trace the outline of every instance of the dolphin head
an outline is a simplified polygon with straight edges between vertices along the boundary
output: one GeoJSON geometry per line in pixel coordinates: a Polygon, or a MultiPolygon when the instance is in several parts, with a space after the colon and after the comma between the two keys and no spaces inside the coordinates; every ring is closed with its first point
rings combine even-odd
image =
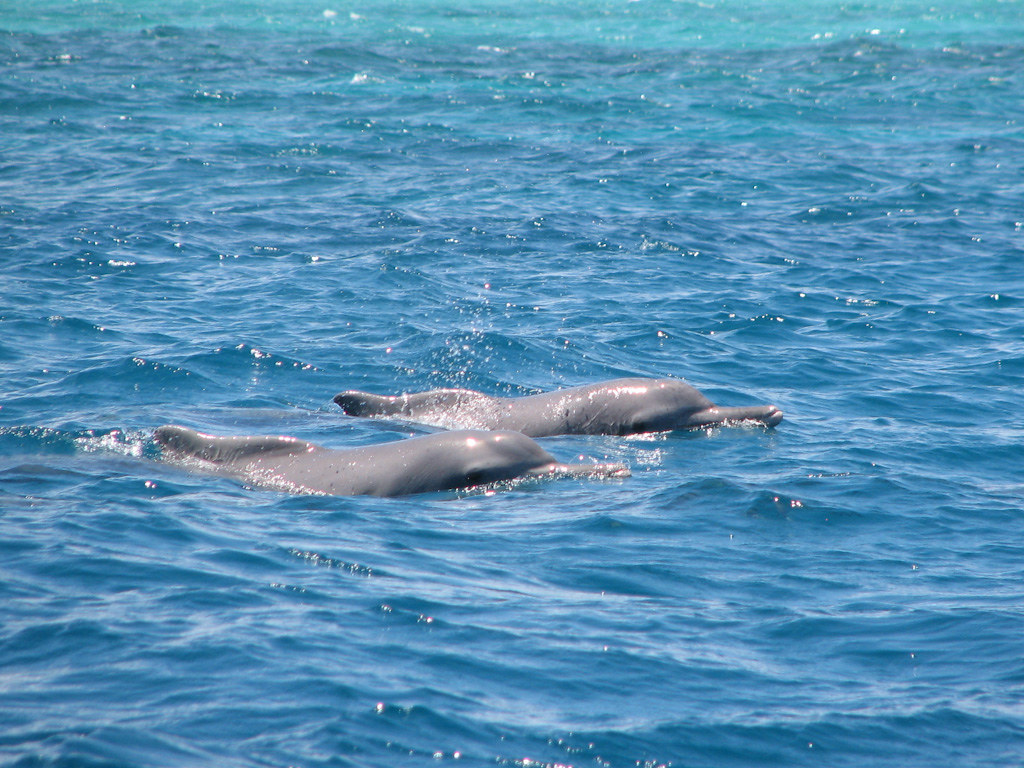
{"type": "Polygon", "coordinates": [[[718,407],[696,389],[683,381],[674,379],[660,379],[646,384],[644,393],[631,399],[635,406],[632,425],[633,431],[648,432],[698,428],[745,421],[757,422],[767,427],[776,426],[783,418],[782,411],[773,405],[738,407],[718,407]]]}
{"type": "Polygon", "coordinates": [[[443,482],[450,487],[466,487],[490,484],[522,477],[629,477],[629,471],[625,465],[616,463],[596,464],[571,464],[559,462],[532,439],[518,432],[507,431],[466,430],[447,434],[450,438],[445,450],[431,458],[429,469],[433,476],[451,478],[443,482]]]}

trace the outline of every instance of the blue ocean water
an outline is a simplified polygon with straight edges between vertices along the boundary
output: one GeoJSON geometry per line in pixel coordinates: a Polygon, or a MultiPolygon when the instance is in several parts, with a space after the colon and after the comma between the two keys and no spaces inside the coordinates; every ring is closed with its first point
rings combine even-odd
{"type": "Polygon", "coordinates": [[[87,2],[0,4],[0,764],[15,766],[940,766],[1009,766],[1024,755],[1024,401],[1024,8],[1020,3],[550,0],[87,2]],[[344,417],[330,399],[349,387],[388,393],[450,385],[518,395],[628,375],[684,377],[722,405],[775,402],[787,416],[775,430],[744,428],[635,437],[558,437],[541,441],[556,457],[626,461],[634,476],[616,481],[558,480],[499,491],[380,499],[280,495],[161,463],[150,430],[170,422],[221,434],[290,434],[335,448],[406,438],[427,428],[344,417]]]}

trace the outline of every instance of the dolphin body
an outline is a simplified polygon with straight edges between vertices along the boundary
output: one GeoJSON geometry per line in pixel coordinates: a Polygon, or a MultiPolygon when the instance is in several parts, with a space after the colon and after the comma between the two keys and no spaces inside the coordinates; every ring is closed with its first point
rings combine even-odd
{"type": "Polygon", "coordinates": [[[517,398],[493,397],[476,391],[463,389],[444,389],[394,396],[384,396],[351,390],[339,394],[333,399],[347,415],[362,417],[392,417],[453,429],[513,430],[534,437],[568,434],[609,434],[618,435],[698,428],[746,422],[772,427],[782,421],[783,413],[773,405],[738,407],[718,407],[693,387],[678,379],[622,378],[599,383],[517,398]]]}
{"type": "Polygon", "coordinates": [[[531,439],[517,432],[465,431],[448,432],[344,450],[330,449],[288,436],[214,436],[180,426],[168,425],[155,429],[154,438],[161,447],[165,459],[194,468],[234,477],[254,486],[294,493],[393,496],[467,488],[515,479],[560,476],[625,477],[631,474],[624,464],[565,464],[559,462],[531,439]]]}

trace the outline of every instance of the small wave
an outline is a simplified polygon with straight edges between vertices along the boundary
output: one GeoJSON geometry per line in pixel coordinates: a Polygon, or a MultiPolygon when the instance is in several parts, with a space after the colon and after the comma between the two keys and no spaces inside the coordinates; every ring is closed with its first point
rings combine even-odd
{"type": "Polygon", "coordinates": [[[108,429],[86,430],[70,430],[31,426],[15,426],[11,427],[0,427],[0,455],[17,456],[44,455],[72,455],[77,453],[96,454],[113,454],[135,458],[154,458],[160,453],[149,432],[137,430],[108,429]]]}
{"type": "Polygon", "coordinates": [[[311,363],[286,356],[245,343],[240,343],[232,346],[220,347],[190,355],[184,359],[183,363],[189,371],[196,371],[203,374],[210,380],[214,380],[235,377],[243,371],[265,373],[270,374],[281,371],[313,371],[318,369],[311,363]]]}
{"type": "Polygon", "coordinates": [[[294,549],[289,549],[288,553],[314,567],[337,569],[348,573],[354,576],[359,576],[367,578],[374,577],[388,577],[388,572],[357,563],[340,560],[311,551],[294,549]]]}
{"type": "Polygon", "coordinates": [[[95,397],[109,398],[119,391],[121,396],[132,398],[137,392],[162,393],[167,394],[172,392],[187,393],[207,385],[208,381],[187,368],[137,356],[130,356],[92,366],[67,374],[61,381],[61,385],[70,391],[82,393],[83,399],[89,392],[95,397]]]}
{"type": "Polygon", "coordinates": [[[83,435],[74,438],[74,443],[79,450],[88,453],[112,453],[137,458],[153,458],[159,456],[159,449],[154,442],[151,433],[142,431],[113,429],[104,433],[98,433],[92,430],[83,435]]]}
{"type": "Polygon", "coordinates": [[[9,455],[46,453],[67,454],[74,453],[77,447],[75,433],[52,428],[31,426],[0,427],[0,454],[9,455]]]}

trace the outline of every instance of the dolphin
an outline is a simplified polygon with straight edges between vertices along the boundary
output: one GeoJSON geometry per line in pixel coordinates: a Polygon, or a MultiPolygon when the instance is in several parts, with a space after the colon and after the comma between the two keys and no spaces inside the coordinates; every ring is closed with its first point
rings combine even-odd
{"type": "Polygon", "coordinates": [[[461,431],[441,433],[338,451],[288,436],[214,436],[176,425],[164,425],[155,430],[154,437],[166,459],[189,467],[234,477],[252,485],[291,493],[393,496],[467,488],[520,478],[567,477],[627,477],[631,473],[623,463],[561,464],[533,440],[515,431],[461,431]]]}
{"type": "Polygon", "coordinates": [[[718,407],[691,385],[676,379],[621,378],[604,382],[517,398],[494,397],[468,389],[444,389],[394,396],[384,396],[351,390],[339,394],[333,399],[347,415],[362,417],[392,417],[453,429],[515,430],[531,437],[571,434],[610,434],[617,435],[699,428],[750,421],[771,428],[782,420],[783,413],[773,405],[738,407],[718,407]]]}

